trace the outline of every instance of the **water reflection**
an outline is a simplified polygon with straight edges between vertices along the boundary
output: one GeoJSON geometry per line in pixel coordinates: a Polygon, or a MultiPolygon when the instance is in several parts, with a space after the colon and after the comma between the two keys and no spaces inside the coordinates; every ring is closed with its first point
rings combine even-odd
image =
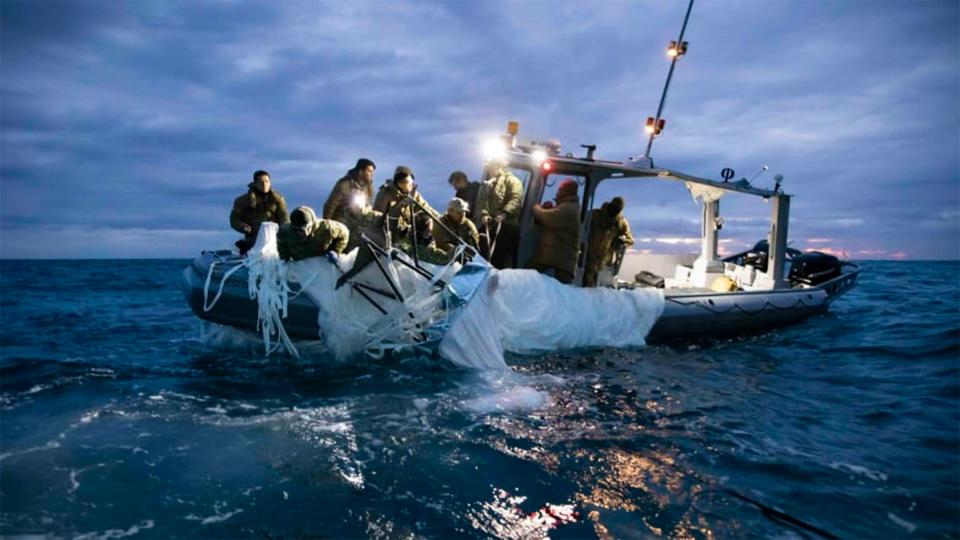
{"type": "Polygon", "coordinates": [[[559,525],[576,522],[580,517],[572,504],[555,504],[547,503],[532,512],[526,512],[520,507],[528,498],[520,495],[513,495],[502,489],[494,488],[492,500],[480,503],[478,508],[472,509],[466,514],[470,524],[479,531],[497,538],[524,539],[549,538],[548,532],[559,525]]]}

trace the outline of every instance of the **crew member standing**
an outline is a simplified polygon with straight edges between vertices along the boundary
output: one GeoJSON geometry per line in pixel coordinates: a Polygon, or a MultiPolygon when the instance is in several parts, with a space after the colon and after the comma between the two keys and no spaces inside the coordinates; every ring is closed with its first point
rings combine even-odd
{"type": "Polygon", "coordinates": [[[573,179],[566,179],[560,183],[555,197],[556,206],[535,204],[533,211],[535,221],[542,229],[540,239],[532,267],[542,273],[551,274],[562,283],[573,284],[579,254],[580,230],[578,187],[573,179]]]}
{"type": "Polygon", "coordinates": [[[488,166],[489,177],[480,188],[477,200],[477,211],[486,234],[487,242],[485,249],[489,254],[491,264],[499,269],[516,267],[516,253],[519,242],[519,218],[521,210],[523,186],[520,180],[506,168],[506,164],[500,161],[491,161],[488,166]]]}

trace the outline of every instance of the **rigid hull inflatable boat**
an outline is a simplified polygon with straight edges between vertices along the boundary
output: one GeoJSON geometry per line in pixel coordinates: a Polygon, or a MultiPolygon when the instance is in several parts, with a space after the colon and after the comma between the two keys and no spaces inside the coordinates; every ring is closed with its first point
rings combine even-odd
{"type": "MultiPolygon", "coordinates": [[[[826,311],[831,302],[855,286],[860,268],[823,253],[801,253],[787,247],[790,196],[778,188],[761,190],[746,183],[704,179],[671,170],[653,167],[648,159],[619,162],[594,160],[591,148],[585,157],[560,156],[558,144],[516,140],[515,132],[499,138],[498,160],[505,163],[524,185],[517,260],[520,267],[527,266],[533,258],[539,235],[532,209],[560,179],[573,178],[582,186],[581,217],[583,239],[590,237],[590,215],[597,186],[609,179],[633,182],[669,181],[683,183],[699,204],[702,217],[700,254],[664,255],[623,252],[599,275],[600,288],[624,293],[644,289],[655,289],[663,295],[662,310],[646,337],[655,343],[762,331],[799,322],[826,311]],[[769,237],[747,252],[723,258],[718,255],[720,220],[719,201],[725,195],[744,195],[767,201],[772,208],[769,237]]],[[[240,256],[231,251],[206,251],[183,271],[182,287],[189,304],[199,318],[245,329],[257,329],[260,312],[257,301],[251,298],[250,280],[240,256]],[[211,298],[216,295],[219,299],[211,305],[211,298]],[[226,277],[227,269],[237,270],[226,277]]],[[[281,326],[291,338],[322,340],[321,309],[306,295],[291,294],[281,326]]],[[[558,290],[570,289],[582,283],[588,242],[583,240],[575,284],[558,290]]],[[[369,287],[351,287],[351,294],[378,297],[369,287]]],[[[488,273],[498,273],[477,256],[469,268],[484,267],[488,273]]],[[[381,252],[386,262],[390,254],[374,245],[369,248],[381,252]]],[[[290,291],[298,291],[299,283],[290,282],[290,291]]],[[[382,291],[390,287],[382,283],[374,287],[382,291]]],[[[406,266],[425,266],[408,260],[406,266]]]]}

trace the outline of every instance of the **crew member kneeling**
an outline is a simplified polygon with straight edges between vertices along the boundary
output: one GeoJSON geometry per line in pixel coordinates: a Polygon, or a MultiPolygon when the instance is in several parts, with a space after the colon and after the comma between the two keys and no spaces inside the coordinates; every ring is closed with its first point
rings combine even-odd
{"type": "Polygon", "coordinates": [[[317,218],[312,208],[306,206],[302,206],[295,209],[290,216],[290,223],[282,226],[277,235],[277,244],[279,255],[283,260],[292,261],[323,255],[328,252],[342,253],[348,244],[349,240],[349,232],[346,226],[337,221],[317,218]]]}

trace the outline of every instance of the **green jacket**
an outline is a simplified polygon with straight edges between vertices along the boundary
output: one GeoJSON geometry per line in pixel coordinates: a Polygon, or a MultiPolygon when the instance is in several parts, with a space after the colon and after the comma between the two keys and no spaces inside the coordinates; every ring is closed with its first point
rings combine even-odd
{"type": "Polygon", "coordinates": [[[546,209],[536,205],[533,210],[535,221],[541,228],[541,237],[533,263],[565,270],[571,273],[575,273],[579,254],[580,232],[580,223],[579,216],[580,208],[578,196],[574,195],[558,202],[557,207],[546,209]]]}
{"type": "MultiPolygon", "coordinates": [[[[473,248],[477,249],[479,244],[479,236],[477,228],[470,219],[464,218],[461,223],[455,223],[449,215],[446,214],[440,218],[440,222],[444,224],[461,239],[473,248]]],[[[454,250],[458,243],[457,239],[450,236],[443,227],[437,226],[434,229],[434,237],[438,248],[448,251],[454,250]]]]}
{"type": "Polygon", "coordinates": [[[603,207],[593,210],[590,216],[591,222],[586,265],[588,269],[598,270],[612,262],[616,249],[621,245],[631,246],[635,243],[629,224],[622,214],[610,217],[606,209],[607,203],[604,203],[603,207]]]}
{"type": "MultiPolygon", "coordinates": [[[[413,205],[400,204],[404,196],[391,180],[384,183],[378,192],[372,208],[376,211],[385,214],[390,218],[391,234],[398,236],[404,236],[412,225],[414,212],[420,210],[413,205]]],[[[435,217],[440,217],[437,213],[416,190],[409,195],[435,217]]]]}
{"type": "Polygon", "coordinates": [[[494,218],[501,213],[506,215],[504,223],[511,225],[518,225],[522,202],[523,186],[520,180],[509,171],[502,169],[497,175],[489,179],[480,187],[476,202],[478,213],[480,220],[487,216],[494,218]]]}
{"type": "Polygon", "coordinates": [[[330,250],[342,254],[349,241],[349,232],[346,226],[334,220],[319,219],[316,223],[311,234],[303,238],[299,237],[290,224],[282,226],[277,235],[277,246],[280,257],[284,260],[299,260],[322,255],[330,250]]]}
{"type": "Polygon", "coordinates": [[[262,194],[253,189],[252,182],[247,193],[236,198],[230,216],[230,224],[233,229],[245,235],[248,240],[255,240],[259,230],[260,223],[270,221],[282,225],[289,222],[289,216],[284,198],[279,192],[273,189],[266,194],[262,194]],[[248,225],[253,229],[249,233],[244,230],[244,225],[248,225]]]}
{"type": "Polygon", "coordinates": [[[361,184],[356,177],[356,173],[352,170],[343,177],[337,181],[324,205],[323,212],[323,218],[336,220],[345,223],[346,206],[352,204],[354,194],[361,193],[366,197],[366,202],[369,203],[373,197],[373,190],[372,183],[368,184],[361,184]]]}

